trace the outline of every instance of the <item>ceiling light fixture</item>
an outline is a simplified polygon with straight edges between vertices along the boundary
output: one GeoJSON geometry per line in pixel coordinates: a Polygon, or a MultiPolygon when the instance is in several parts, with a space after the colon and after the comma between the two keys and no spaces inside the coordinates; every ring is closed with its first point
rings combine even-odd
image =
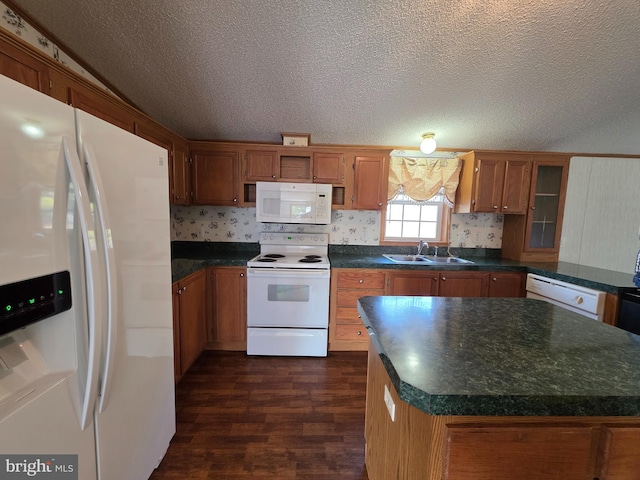
{"type": "Polygon", "coordinates": [[[425,154],[429,154],[435,151],[436,148],[435,133],[431,132],[427,132],[422,135],[423,140],[420,144],[420,150],[425,154]]]}

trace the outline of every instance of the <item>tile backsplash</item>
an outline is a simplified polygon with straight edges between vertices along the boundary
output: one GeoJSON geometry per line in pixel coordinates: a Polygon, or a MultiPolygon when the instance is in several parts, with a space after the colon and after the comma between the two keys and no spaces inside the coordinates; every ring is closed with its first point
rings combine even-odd
{"type": "MultiPolygon", "coordinates": [[[[199,206],[182,207],[178,206],[171,206],[172,240],[178,241],[243,242],[257,242],[259,232],[266,231],[329,233],[329,244],[370,245],[380,245],[380,211],[349,210],[333,210],[332,215],[332,223],[328,225],[302,225],[261,223],[255,221],[255,208],[199,206]]],[[[450,232],[451,246],[470,248],[476,247],[487,248],[501,248],[502,238],[503,215],[495,214],[453,214],[450,232]]]]}

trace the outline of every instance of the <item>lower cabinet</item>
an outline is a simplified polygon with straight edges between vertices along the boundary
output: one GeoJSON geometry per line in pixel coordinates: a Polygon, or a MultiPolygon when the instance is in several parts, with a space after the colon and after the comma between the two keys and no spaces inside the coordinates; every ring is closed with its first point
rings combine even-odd
{"type": "Polygon", "coordinates": [[[408,296],[486,297],[524,297],[524,286],[525,273],[517,272],[452,271],[385,269],[333,269],[331,278],[329,340],[329,350],[335,351],[348,350],[367,350],[368,336],[357,310],[358,297],[387,295],[408,296]]]}
{"type": "Polygon", "coordinates": [[[247,340],[246,287],[246,267],[208,267],[209,292],[208,296],[207,349],[246,351],[247,340]]]}
{"type": "Polygon", "coordinates": [[[204,270],[200,270],[173,284],[174,343],[174,364],[176,381],[180,379],[202,352],[205,344],[206,291],[206,276],[204,270]]]}
{"type": "Polygon", "coordinates": [[[374,296],[385,295],[387,290],[387,271],[374,269],[334,269],[331,277],[330,302],[329,350],[366,350],[368,346],[368,336],[357,310],[357,299],[362,296],[374,296]]]}
{"type": "Polygon", "coordinates": [[[484,297],[488,296],[489,273],[485,272],[476,272],[457,271],[453,272],[441,272],[439,282],[439,296],[448,297],[484,297]]]}
{"type": "Polygon", "coordinates": [[[517,479],[538,480],[630,480],[640,478],[640,417],[528,417],[436,416],[428,415],[400,400],[374,346],[369,351],[366,403],[365,432],[365,459],[369,480],[513,480],[517,479]],[[395,417],[391,419],[385,403],[385,388],[395,407],[395,417]]]}
{"type": "Polygon", "coordinates": [[[518,272],[453,271],[442,271],[392,270],[389,274],[389,295],[422,295],[456,297],[523,297],[525,293],[524,288],[525,274],[518,272]]]}

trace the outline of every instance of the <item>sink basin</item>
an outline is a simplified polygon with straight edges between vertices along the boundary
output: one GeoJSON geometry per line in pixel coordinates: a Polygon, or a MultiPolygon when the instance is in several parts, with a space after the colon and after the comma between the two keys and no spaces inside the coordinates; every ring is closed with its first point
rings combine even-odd
{"type": "Polygon", "coordinates": [[[419,263],[427,265],[448,264],[472,264],[474,262],[457,257],[439,257],[423,255],[388,254],[383,254],[383,256],[396,263],[405,264],[419,264],[419,263]]]}
{"type": "Polygon", "coordinates": [[[383,254],[383,256],[396,263],[414,264],[420,262],[424,263],[428,263],[425,256],[421,255],[416,255],[394,254],[383,254]]]}
{"type": "Polygon", "coordinates": [[[473,264],[473,262],[468,260],[463,259],[458,257],[444,257],[424,256],[425,260],[430,263],[435,264],[473,264]]]}

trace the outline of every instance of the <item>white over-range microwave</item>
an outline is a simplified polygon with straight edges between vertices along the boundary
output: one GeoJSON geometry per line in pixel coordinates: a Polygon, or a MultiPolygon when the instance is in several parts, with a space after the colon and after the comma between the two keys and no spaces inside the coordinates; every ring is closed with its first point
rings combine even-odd
{"type": "Polygon", "coordinates": [[[332,184],[270,182],[256,182],[256,220],[260,222],[308,224],[331,224],[332,184]]]}

